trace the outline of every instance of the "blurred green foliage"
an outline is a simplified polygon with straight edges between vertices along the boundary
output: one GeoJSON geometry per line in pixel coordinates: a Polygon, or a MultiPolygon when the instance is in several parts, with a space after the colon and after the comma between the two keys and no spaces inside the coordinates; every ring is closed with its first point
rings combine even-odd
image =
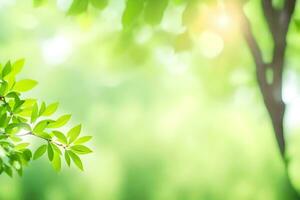
{"type": "MultiPolygon", "coordinates": [[[[94,153],[83,159],[87,169],[82,173],[66,170],[58,174],[52,171],[46,163],[46,159],[33,163],[24,173],[24,177],[11,179],[4,177],[0,180],[0,199],[54,199],[159,200],[237,199],[276,200],[291,199],[290,190],[287,186],[287,177],[277,149],[271,126],[256,84],[253,63],[246,46],[234,24],[224,30],[216,28],[214,16],[220,16],[222,9],[214,2],[197,6],[189,6],[193,11],[184,12],[189,4],[185,1],[169,1],[162,17],[158,14],[146,24],[143,20],[147,19],[146,12],[133,14],[128,14],[128,18],[139,15],[130,31],[124,30],[125,10],[131,1],[110,0],[106,7],[100,10],[92,6],[88,6],[88,11],[75,16],[66,15],[71,5],[71,1],[48,1],[43,7],[33,8],[30,0],[15,0],[0,4],[0,20],[2,27],[0,34],[0,60],[15,59],[26,56],[28,63],[23,74],[38,80],[41,86],[28,95],[42,97],[49,101],[59,101],[64,112],[71,112],[77,121],[85,124],[85,132],[94,136],[92,147],[94,153]]],[[[289,174],[294,184],[300,189],[299,128],[298,107],[299,59],[299,41],[297,25],[292,23],[288,37],[289,47],[287,54],[288,66],[285,77],[285,99],[288,106],[286,121],[288,133],[288,154],[291,160],[289,174]]],[[[267,60],[270,56],[270,35],[263,20],[258,0],[247,2],[245,8],[255,28],[255,34],[267,60]]],[[[300,13],[298,9],[294,18],[299,18],[300,13]]]]}

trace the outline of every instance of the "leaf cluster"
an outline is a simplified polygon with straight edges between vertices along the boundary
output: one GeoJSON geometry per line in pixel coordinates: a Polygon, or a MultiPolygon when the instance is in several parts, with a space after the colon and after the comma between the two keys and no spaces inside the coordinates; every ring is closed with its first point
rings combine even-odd
{"type": "Polygon", "coordinates": [[[3,67],[0,63],[0,175],[4,172],[12,177],[14,170],[20,175],[22,175],[24,167],[28,165],[31,161],[40,158],[46,153],[49,160],[56,171],[61,171],[62,159],[69,167],[73,162],[79,169],[83,170],[83,165],[79,156],[93,152],[84,144],[91,139],[91,136],[80,136],[81,130],[81,124],[71,128],[68,132],[64,133],[59,130],[66,125],[72,116],[68,114],[54,118],[53,115],[56,111],[58,107],[58,102],[47,104],[44,102],[39,103],[38,99],[23,98],[22,94],[32,89],[37,85],[36,81],[30,79],[16,80],[16,75],[20,73],[24,65],[24,60],[22,59],[12,63],[9,61],[3,67]],[[41,140],[40,146],[33,152],[31,149],[32,144],[23,140],[28,136],[36,137],[41,140]]]}
{"type": "MultiPolygon", "coordinates": [[[[163,17],[165,11],[170,1],[176,4],[184,3],[192,1],[198,1],[196,0],[125,0],[125,7],[123,11],[122,22],[124,29],[130,29],[140,21],[144,22],[151,25],[155,25],[160,23],[163,17]]],[[[73,0],[68,10],[67,15],[77,15],[87,11],[89,7],[92,7],[101,10],[105,8],[109,5],[109,0],[73,0]]],[[[34,6],[40,6],[48,0],[33,0],[34,6]]]]}

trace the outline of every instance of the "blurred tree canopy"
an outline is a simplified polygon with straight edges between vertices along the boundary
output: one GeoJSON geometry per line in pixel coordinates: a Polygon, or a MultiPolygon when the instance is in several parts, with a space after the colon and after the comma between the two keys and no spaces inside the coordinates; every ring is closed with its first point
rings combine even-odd
{"type": "MultiPolygon", "coordinates": [[[[79,118],[87,123],[91,133],[95,133],[97,152],[88,164],[89,170],[84,178],[76,174],[67,174],[59,177],[48,172],[44,165],[34,165],[11,199],[17,199],[23,194],[27,200],[33,197],[32,193],[44,199],[51,199],[50,194],[62,199],[155,199],[284,199],[296,199],[293,185],[299,189],[299,139],[297,134],[285,136],[288,142],[286,154],[289,166],[289,174],[278,155],[262,102],[256,75],[256,65],[243,35],[244,27],[239,27],[242,20],[239,4],[249,20],[252,33],[261,51],[264,63],[271,63],[273,58],[274,41],[266,20],[261,0],[245,1],[175,1],[134,0],[124,1],[117,0],[101,1],[66,1],[36,0],[33,5],[42,7],[34,9],[27,2],[19,1],[16,5],[4,7],[0,20],[5,28],[0,33],[0,40],[2,44],[3,58],[21,55],[31,59],[31,74],[44,80],[44,85],[37,93],[51,100],[58,94],[65,110],[74,112],[79,118]],[[44,188],[36,184],[38,173],[47,174],[42,181],[50,181],[49,188],[44,188]],[[76,188],[73,183],[78,181],[95,186],[76,188]],[[78,92],[82,98],[74,103],[74,99],[78,99],[78,92]],[[62,181],[58,187],[55,178],[62,181]],[[46,64],[40,68],[40,63],[46,64]]],[[[290,24],[287,37],[286,66],[282,81],[288,83],[285,90],[294,89],[289,85],[298,83],[299,57],[298,28],[299,9],[296,9],[290,24]]],[[[299,130],[295,116],[297,102],[285,93],[285,102],[289,102],[287,117],[287,132],[296,134],[299,130]]],[[[271,1],[276,12],[282,9],[285,1],[271,1]]],[[[272,82],[272,70],[268,69],[265,78],[272,82]]],[[[3,198],[7,197],[5,192],[1,192],[3,198]]]]}
{"type": "MultiPolygon", "coordinates": [[[[190,47],[193,42],[191,42],[191,34],[196,27],[196,32],[202,31],[199,25],[203,22],[209,24],[217,23],[215,28],[224,28],[229,22],[233,17],[238,24],[238,26],[242,29],[241,33],[244,37],[251,53],[256,67],[256,78],[267,110],[270,116],[278,146],[284,162],[288,165],[285,154],[286,150],[286,144],[284,135],[284,124],[285,104],[283,100],[282,90],[283,86],[283,74],[285,63],[285,54],[287,46],[287,35],[296,6],[296,0],[284,0],[280,1],[266,0],[261,0],[260,4],[262,8],[263,20],[267,25],[266,29],[271,36],[271,42],[272,47],[270,52],[270,58],[266,59],[259,44],[259,40],[255,38],[255,33],[252,29],[251,18],[245,14],[244,5],[248,1],[199,1],[195,0],[185,1],[180,1],[176,0],[170,2],[166,0],[157,1],[153,0],[127,0],[125,4],[125,8],[122,15],[122,24],[125,32],[130,32],[138,26],[148,24],[153,26],[159,24],[162,20],[169,3],[172,3],[176,5],[185,4],[185,7],[182,13],[182,23],[185,27],[185,31],[178,36],[176,36],[179,43],[184,46],[190,47]],[[215,4],[218,8],[199,23],[199,19],[198,14],[204,12],[198,9],[203,5],[211,4],[215,4]],[[220,15],[219,19],[207,23],[206,20],[210,20],[215,15],[220,15]],[[223,13],[231,11],[230,16],[223,13]]],[[[87,11],[89,4],[97,9],[103,9],[108,5],[108,1],[96,0],[91,1],[85,0],[74,0],[71,5],[68,11],[68,15],[76,15],[87,11]]],[[[204,40],[211,42],[216,39],[209,35],[204,40]]],[[[300,198],[296,190],[295,195],[300,198]]],[[[233,27],[225,27],[227,29],[233,27]]]]}
{"type": "MultiPolygon", "coordinates": [[[[256,78],[267,110],[270,116],[278,146],[284,162],[288,165],[285,153],[286,151],[286,146],[284,130],[284,124],[285,104],[283,100],[283,74],[286,61],[287,35],[289,31],[290,24],[294,22],[293,15],[296,8],[296,0],[284,0],[280,1],[266,0],[259,1],[259,5],[261,6],[263,23],[267,24],[266,29],[266,33],[271,35],[269,53],[268,58],[265,58],[265,54],[261,48],[260,44],[260,40],[255,37],[255,30],[252,31],[251,16],[247,16],[244,6],[248,1],[208,1],[188,0],[190,1],[178,0],[171,1],[165,0],[127,0],[123,11],[122,18],[123,31],[131,33],[135,28],[147,24],[152,26],[160,24],[162,20],[169,3],[176,6],[184,3],[184,8],[182,12],[182,24],[186,29],[175,37],[175,49],[181,49],[176,47],[176,43],[186,48],[191,47],[193,43],[192,38],[192,34],[201,32],[203,27],[212,27],[212,29],[226,29],[234,27],[225,27],[231,20],[235,20],[241,30],[241,35],[243,35],[249,48],[256,67],[256,78]],[[213,6],[215,9],[201,20],[201,16],[205,9],[201,10],[201,6],[213,6]]],[[[71,15],[77,15],[87,11],[90,6],[102,10],[108,5],[108,1],[98,0],[73,0],[66,14],[71,15]]],[[[211,42],[218,39],[210,35],[203,39],[211,42]]],[[[38,6],[42,1],[34,2],[38,6]]],[[[297,26],[297,20],[295,20],[295,25],[297,26]]],[[[218,51],[218,47],[216,47],[215,51],[218,51]]],[[[211,56],[208,52],[207,57],[211,56]]]]}

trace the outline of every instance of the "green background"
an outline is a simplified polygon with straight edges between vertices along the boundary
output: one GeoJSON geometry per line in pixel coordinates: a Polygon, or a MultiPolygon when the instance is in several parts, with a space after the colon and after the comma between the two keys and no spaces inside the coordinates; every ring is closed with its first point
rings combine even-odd
{"type": "MultiPolygon", "coordinates": [[[[1,174],[0,183],[0,199],[9,200],[21,199],[32,200],[77,200],[199,200],[251,200],[288,200],[290,195],[285,172],[276,144],[268,116],[265,109],[256,83],[254,66],[246,45],[237,29],[232,25],[225,35],[205,26],[213,23],[213,18],[201,17],[194,19],[193,24],[201,24],[201,30],[194,31],[190,42],[194,45],[183,52],[182,48],[189,42],[185,39],[178,45],[178,36],[184,29],[181,23],[181,16],[184,6],[171,4],[167,9],[162,22],[154,27],[144,24],[128,32],[123,31],[121,20],[124,1],[112,0],[107,8],[101,11],[94,9],[78,16],[66,16],[65,11],[69,1],[53,1],[40,8],[34,8],[30,0],[0,0],[0,63],[21,58],[26,58],[26,66],[20,77],[33,78],[39,82],[39,87],[26,95],[45,100],[49,103],[56,101],[60,102],[60,113],[72,113],[72,124],[83,123],[83,134],[92,135],[93,139],[90,145],[95,152],[84,157],[85,172],[81,172],[73,166],[69,170],[66,166],[60,173],[56,173],[48,163],[46,156],[40,160],[32,162],[24,172],[24,176],[11,178],[1,174]]],[[[299,104],[300,96],[299,61],[300,42],[297,27],[292,22],[288,38],[289,46],[287,53],[287,69],[285,73],[284,99],[287,104],[286,122],[288,150],[288,156],[291,160],[289,172],[292,182],[300,190],[300,165],[299,104]]],[[[255,27],[255,33],[264,52],[264,56],[268,59],[272,45],[259,8],[259,1],[255,0],[247,5],[247,10],[255,27]]],[[[212,9],[212,15],[218,16],[219,12],[212,9]]],[[[299,8],[294,17],[300,16],[299,8]]]]}

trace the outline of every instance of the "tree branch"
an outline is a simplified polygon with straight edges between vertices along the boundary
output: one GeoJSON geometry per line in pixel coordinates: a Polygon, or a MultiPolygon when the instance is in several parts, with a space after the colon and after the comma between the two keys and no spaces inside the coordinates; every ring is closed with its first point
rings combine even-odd
{"type": "Polygon", "coordinates": [[[22,137],[23,136],[27,136],[29,135],[37,137],[47,141],[47,142],[51,142],[65,149],[68,147],[68,146],[59,142],[55,141],[54,140],[45,138],[34,134],[35,133],[29,132],[27,132],[23,134],[17,134],[16,136],[22,137]]]}
{"type": "Polygon", "coordinates": [[[256,68],[256,75],[259,87],[263,97],[264,103],[270,116],[275,133],[276,138],[283,160],[285,157],[285,143],[283,125],[283,121],[285,109],[285,105],[282,99],[282,81],[286,48],[287,44],[286,39],[289,26],[296,4],[296,0],[286,0],[282,10],[275,10],[271,0],[262,0],[262,7],[269,29],[273,37],[274,45],[272,61],[271,63],[264,62],[262,54],[251,28],[251,24],[241,7],[241,13],[243,28],[243,34],[254,60],[256,68]],[[273,81],[270,85],[266,79],[266,73],[267,69],[273,70],[273,81]]]}
{"type": "Polygon", "coordinates": [[[273,38],[274,39],[276,38],[278,25],[278,11],[274,8],[272,4],[272,0],[262,0],[262,6],[264,15],[266,19],[268,25],[273,38]]]}
{"type": "MultiPolygon", "coordinates": [[[[285,0],[284,6],[282,10],[275,10],[272,5],[272,0],[261,0],[264,13],[270,32],[271,32],[274,44],[273,55],[271,63],[264,63],[262,53],[251,29],[251,25],[249,20],[241,7],[241,14],[243,25],[243,34],[254,60],[256,68],[256,74],[259,87],[263,97],[264,103],[268,111],[275,134],[276,140],[283,160],[285,165],[288,165],[285,155],[286,148],[284,134],[284,121],[285,105],[282,98],[282,88],[285,53],[287,45],[287,41],[286,40],[290,22],[296,6],[296,0],[285,0]],[[273,70],[273,81],[270,85],[266,80],[266,70],[268,69],[273,70]]],[[[296,199],[300,199],[298,192],[292,185],[290,178],[288,178],[288,183],[296,199]]]]}

